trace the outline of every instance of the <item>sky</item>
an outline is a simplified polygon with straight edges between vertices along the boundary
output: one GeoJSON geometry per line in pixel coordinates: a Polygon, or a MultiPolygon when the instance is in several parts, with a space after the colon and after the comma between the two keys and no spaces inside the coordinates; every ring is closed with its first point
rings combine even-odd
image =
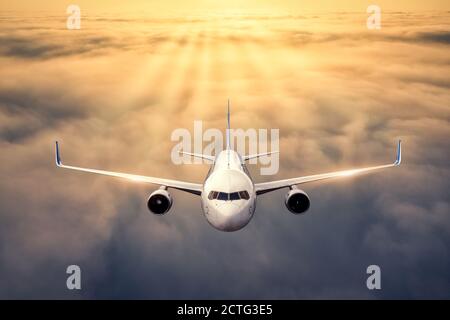
{"type": "MultiPolygon", "coordinates": [[[[238,10],[206,10],[213,1],[198,2],[191,15],[175,14],[169,9],[150,14],[121,12],[119,1],[98,1],[98,8],[81,1],[81,30],[66,30],[66,3],[44,0],[42,11],[31,0],[1,4],[0,23],[0,177],[0,299],[93,299],[106,298],[171,299],[220,298],[315,299],[450,298],[449,136],[450,104],[450,14],[444,1],[413,2],[383,11],[380,30],[367,30],[367,2],[347,1],[349,13],[327,1],[320,2],[325,13],[301,13],[302,8],[315,9],[313,2],[303,1],[297,10],[290,9],[294,2],[281,2],[279,11],[267,12],[266,7],[243,1],[247,8],[238,10]],[[180,127],[192,130],[194,120],[202,120],[205,128],[225,128],[226,99],[231,98],[233,127],[280,129],[280,170],[277,175],[261,177],[256,164],[249,167],[256,182],[393,162],[397,138],[403,140],[403,166],[369,176],[301,185],[311,198],[310,211],[297,217],[284,208],[285,189],[258,197],[256,214],[247,228],[228,234],[213,229],[202,215],[199,197],[171,189],[174,205],[169,213],[159,217],[148,212],[145,201],[156,186],[120,181],[116,179],[56,169],[54,162],[54,140],[60,140],[63,160],[68,164],[196,182],[202,182],[209,168],[204,165],[174,165],[170,159],[172,131],[180,127]],[[82,291],[71,291],[66,289],[66,268],[73,263],[82,269],[82,291]],[[368,290],[366,268],[373,263],[381,267],[382,290],[368,290]]],[[[133,1],[130,6],[139,9],[143,2],[133,1]]]]}
{"type": "Polygon", "coordinates": [[[206,11],[217,11],[224,12],[228,11],[257,12],[263,11],[272,13],[291,12],[297,13],[311,11],[333,12],[340,11],[359,11],[372,4],[378,5],[387,11],[425,11],[423,10],[443,11],[450,10],[450,3],[446,0],[432,0],[426,1],[412,0],[399,0],[395,1],[385,0],[372,1],[360,0],[343,0],[339,1],[329,0],[233,0],[226,1],[208,0],[193,0],[189,1],[171,0],[160,1],[150,0],[131,0],[127,1],[113,0],[99,0],[95,1],[83,0],[72,1],[50,0],[39,1],[27,0],[19,0],[17,1],[3,1],[0,7],[3,10],[36,11],[59,11],[70,4],[76,4],[90,12],[136,12],[150,14],[160,16],[180,12],[188,13],[206,11]]]}

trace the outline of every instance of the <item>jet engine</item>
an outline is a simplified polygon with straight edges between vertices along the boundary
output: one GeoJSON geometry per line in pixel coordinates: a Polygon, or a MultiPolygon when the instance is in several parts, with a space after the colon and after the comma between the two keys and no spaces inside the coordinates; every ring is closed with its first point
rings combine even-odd
{"type": "Polygon", "coordinates": [[[310,200],[307,194],[303,191],[296,188],[292,188],[286,196],[285,200],[285,204],[289,211],[293,213],[294,214],[300,214],[305,212],[309,209],[310,205],[310,200]]]}
{"type": "Polygon", "coordinates": [[[147,203],[148,208],[152,213],[160,215],[167,213],[171,207],[173,202],[172,198],[167,190],[163,189],[159,189],[155,191],[149,196],[147,203]]]}

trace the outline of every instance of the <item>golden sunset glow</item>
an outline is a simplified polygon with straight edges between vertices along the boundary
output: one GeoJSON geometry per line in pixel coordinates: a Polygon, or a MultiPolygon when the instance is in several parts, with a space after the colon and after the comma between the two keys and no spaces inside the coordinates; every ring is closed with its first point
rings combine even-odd
{"type": "Polygon", "coordinates": [[[245,13],[257,12],[272,13],[291,12],[297,14],[301,12],[323,12],[356,11],[365,10],[370,4],[374,4],[378,5],[387,11],[448,10],[450,6],[449,2],[445,0],[414,1],[402,0],[395,1],[385,0],[372,1],[356,0],[344,0],[340,1],[326,0],[234,0],[227,1],[209,0],[193,0],[189,1],[175,0],[155,1],[157,0],[132,0],[128,1],[112,0],[99,0],[95,1],[85,0],[70,1],[50,0],[39,1],[27,0],[21,0],[12,2],[1,2],[0,9],[5,10],[24,10],[28,11],[47,10],[51,10],[58,11],[70,4],[76,4],[89,11],[96,12],[136,12],[148,14],[152,14],[156,16],[163,16],[181,12],[190,14],[210,12],[214,11],[222,13],[238,12],[245,13]]]}

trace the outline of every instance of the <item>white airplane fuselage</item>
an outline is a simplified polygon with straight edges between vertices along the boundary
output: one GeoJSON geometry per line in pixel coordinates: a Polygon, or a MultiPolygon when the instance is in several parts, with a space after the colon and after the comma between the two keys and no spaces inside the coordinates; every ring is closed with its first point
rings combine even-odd
{"type": "Polygon", "coordinates": [[[254,213],[256,205],[256,194],[254,184],[250,176],[240,155],[231,149],[227,149],[219,153],[205,181],[202,194],[201,193],[203,211],[208,222],[215,228],[224,231],[236,231],[246,226],[251,219],[254,213]]]}

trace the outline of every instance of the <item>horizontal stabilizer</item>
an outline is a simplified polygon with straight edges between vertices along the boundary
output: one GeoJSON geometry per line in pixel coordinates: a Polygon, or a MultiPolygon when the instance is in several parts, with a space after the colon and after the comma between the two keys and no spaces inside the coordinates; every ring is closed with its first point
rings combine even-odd
{"type": "Polygon", "coordinates": [[[277,153],[279,153],[279,151],[274,151],[272,152],[260,153],[258,154],[246,155],[242,157],[244,161],[246,161],[252,159],[261,157],[266,156],[277,153]]]}
{"type": "Polygon", "coordinates": [[[194,157],[203,159],[208,160],[212,162],[216,161],[215,160],[215,157],[208,155],[201,154],[188,152],[180,151],[179,152],[180,154],[187,155],[194,157]]]}

